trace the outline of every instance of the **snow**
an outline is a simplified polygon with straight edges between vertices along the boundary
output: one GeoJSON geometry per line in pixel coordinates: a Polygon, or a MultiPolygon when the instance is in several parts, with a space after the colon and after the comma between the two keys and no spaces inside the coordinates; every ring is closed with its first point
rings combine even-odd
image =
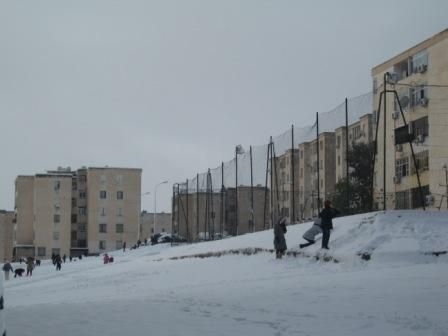
{"type": "MultiPolygon", "coordinates": [[[[33,277],[12,279],[5,284],[6,308],[6,322],[9,335],[109,335],[149,334],[154,335],[275,335],[448,335],[448,257],[445,253],[435,257],[432,252],[448,251],[448,217],[446,212],[390,211],[340,218],[334,221],[335,229],[332,234],[329,254],[340,262],[325,262],[314,257],[325,254],[317,244],[305,249],[295,257],[288,256],[276,261],[274,254],[262,251],[254,255],[230,254],[219,257],[172,259],[187,256],[249,248],[272,249],[273,234],[272,230],[216,241],[173,247],[168,244],[142,247],[136,250],[111,252],[116,262],[103,266],[101,257],[91,257],[62,265],[62,271],[57,272],[48,260],[35,269],[33,277]],[[371,254],[371,259],[367,261],[360,259],[363,253],[371,254]]],[[[299,251],[298,244],[303,242],[301,236],[313,223],[289,225],[286,235],[289,251],[299,251]]]]}

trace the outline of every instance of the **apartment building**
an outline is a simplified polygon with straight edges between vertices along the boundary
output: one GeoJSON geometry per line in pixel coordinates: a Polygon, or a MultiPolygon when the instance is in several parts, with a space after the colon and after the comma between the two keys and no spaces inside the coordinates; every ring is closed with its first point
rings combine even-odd
{"type": "Polygon", "coordinates": [[[448,29],[447,29],[373,68],[372,73],[374,92],[374,108],[379,115],[378,150],[375,165],[374,187],[376,206],[380,208],[384,206],[383,197],[386,193],[386,207],[399,209],[422,208],[424,202],[430,207],[448,207],[446,195],[446,176],[448,161],[447,130],[448,120],[448,61],[448,29]],[[387,93],[382,100],[383,104],[379,107],[379,100],[384,88],[397,93],[398,99],[394,98],[394,93],[387,93]],[[418,168],[416,169],[408,140],[412,141],[418,168]],[[418,186],[417,170],[421,185],[424,199],[422,200],[418,186]],[[384,117],[386,118],[385,143],[383,138],[384,126],[384,117]],[[400,111],[400,104],[407,123],[406,126],[400,111]],[[384,116],[384,99],[386,111],[384,116]],[[386,168],[384,176],[383,164],[386,168]]]}
{"type": "Polygon", "coordinates": [[[365,144],[373,142],[375,134],[374,133],[375,128],[373,114],[369,113],[360,117],[358,121],[352,124],[348,125],[348,133],[346,130],[346,126],[340,127],[335,130],[336,146],[335,144],[336,176],[336,183],[347,177],[347,167],[346,163],[347,153],[347,133],[348,135],[348,149],[352,148],[353,144],[358,144],[363,143],[365,144]]]}
{"type": "Polygon", "coordinates": [[[69,168],[59,168],[58,170],[32,176],[19,176],[16,180],[16,217],[14,251],[14,257],[34,256],[43,259],[48,258],[53,254],[77,256],[81,254],[96,254],[120,248],[125,240],[129,244],[135,243],[138,238],[140,219],[141,169],[124,168],[90,167],[73,171],[69,168]]]}
{"type": "Polygon", "coordinates": [[[263,230],[270,226],[270,216],[269,191],[265,187],[257,186],[253,187],[241,186],[238,189],[238,204],[236,196],[236,188],[228,188],[218,192],[181,193],[174,196],[173,207],[173,218],[174,232],[191,241],[219,238],[223,235],[234,235],[263,230]],[[252,196],[253,198],[253,208],[252,205],[252,196]]]}
{"type": "Polygon", "coordinates": [[[299,174],[297,173],[299,170],[299,149],[290,150],[290,148],[286,153],[280,156],[275,159],[275,165],[273,175],[272,196],[274,207],[275,218],[278,218],[279,215],[287,217],[287,223],[293,223],[299,219],[298,211],[299,197],[299,174]],[[293,219],[293,213],[295,216],[293,219]]]}
{"type": "Polygon", "coordinates": [[[140,239],[143,241],[145,238],[149,240],[151,236],[155,233],[172,233],[172,218],[171,213],[167,213],[161,212],[155,214],[155,226],[154,223],[154,213],[152,212],[142,211],[140,219],[141,220],[140,229],[140,239]]]}
{"type": "Polygon", "coordinates": [[[0,264],[5,260],[11,261],[12,257],[13,246],[14,234],[14,221],[15,215],[13,211],[0,210],[0,264]]]}
{"type": "Polygon", "coordinates": [[[325,199],[331,198],[334,192],[336,183],[335,132],[324,132],[319,135],[318,141],[314,140],[309,142],[299,144],[299,215],[301,219],[307,219],[316,216],[322,206],[325,199]],[[318,155],[319,157],[319,175],[318,172],[318,155]],[[319,149],[317,148],[318,143],[319,149]]]}

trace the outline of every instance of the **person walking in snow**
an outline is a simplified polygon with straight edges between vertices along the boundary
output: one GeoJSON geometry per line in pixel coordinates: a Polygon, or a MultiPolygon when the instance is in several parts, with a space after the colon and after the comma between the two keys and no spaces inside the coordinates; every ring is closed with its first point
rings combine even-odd
{"type": "Polygon", "coordinates": [[[62,259],[63,259],[64,264],[66,261],[66,254],[64,254],[62,259]]]}
{"type": "Polygon", "coordinates": [[[123,242],[123,252],[125,252],[126,248],[126,242],[123,242]]]}
{"type": "Polygon", "coordinates": [[[287,249],[286,241],[284,235],[287,231],[286,226],[286,217],[281,217],[278,221],[274,226],[274,248],[276,252],[276,257],[277,259],[281,259],[284,253],[287,249]]]}
{"type": "Polygon", "coordinates": [[[103,258],[103,262],[104,264],[108,264],[109,262],[109,257],[107,253],[105,253],[103,258]]]}
{"type": "Polygon", "coordinates": [[[61,269],[62,264],[62,260],[61,258],[57,258],[56,261],[56,271],[60,271],[61,269]]]}
{"type": "Polygon", "coordinates": [[[320,218],[316,218],[313,224],[313,226],[304,233],[303,237],[307,242],[308,243],[301,244],[299,245],[301,249],[311,245],[315,244],[316,240],[315,238],[318,234],[322,233],[321,223],[321,219],[320,218]]]}
{"type": "Polygon", "coordinates": [[[26,264],[27,265],[26,268],[26,276],[32,276],[32,274],[34,267],[34,261],[32,257],[28,257],[26,264]]]}
{"type": "Polygon", "coordinates": [[[331,201],[327,200],[326,200],[324,204],[324,208],[319,214],[319,218],[321,219],[322,237],[322,248],[325,249],[329,249],[328,245],[330,237],[330,232],[333,228],[333,226],[332,219],[340,214],[340,212],[336,209],[331,207],[331,201]]]}
{"type": "Polygon", "coordinates": [[[11,264],[5,259],[5,262],[2,269],[4,271],[5,275],[5,280],[7,281],[9,280],[10,272],[13,272],[13,269],[11,264]]]}

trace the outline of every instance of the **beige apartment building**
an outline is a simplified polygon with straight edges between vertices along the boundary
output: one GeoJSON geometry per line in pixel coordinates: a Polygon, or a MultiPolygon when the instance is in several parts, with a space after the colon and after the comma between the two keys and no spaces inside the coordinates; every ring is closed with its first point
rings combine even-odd
{"type": "Polygon", "coordinates": [[[238,189],[238,204],[236,198],[235,188],[228,188],[220,192],[179,193],[175,195],[173,203],[173,221],[174,233],[190,241],[219,238],[228,235],[236,235],[263,230],[270,227],[270,217],[269,190],[260,186],[251,187],[241,186],[238,189]],[[253,209],[252,206],[252,194],[253,196],[253,209]]]}
{"type": "MultiPolygon", "coordinates": [[[[374,110],[378,109],[380,96],[384,88],[383,81],[385,75],[387,80],[386,90],[396,90],[408,124],[406,128],[400,111],[398,102],[392,93],[386,94],[386,184],[386,207],[402,209],[423,207],[418,187],[417,172],[415,168],[410,146],[407,142],[408,136],[412,140],[417,162],[423,194],[428,207],[439,207],[448,208],[447,197],[448,133],[446,132],[448,125],[448,30],[445,30],[373,68],[372,75],[374,90],[374,110]]],[[[384,109],[383,104],[376,113],[380,115],[378,134],[378,150],[375,166],[374,187],[376,206],[383,209],[384,176],[383,172],[384,156],[383,125],[384,109]]]]}
{"type": "Polygon", "coordinates": [[[120,248],[125,241],[129,244],[134,244],[138,238],[140,219],[141,169],[121,168],[102,168],[90,167],[73,171],[69,168],[59,168],[58,170],[32,176],[19,176],[16,180],[16,217],[14,251],[14,257],[34,256],[42,259],[49,258],[52,254],[69,255],[76,256],[82,254],[96,254],[120,248]]]}
{"type": "Polygon", "coordinates": [[[276,219],[280,215],[287,217],[287,223],[293,223],[299,219],[299,174],[297,173],[299,170],[299,150],[295,148],[293,152],[290,148],[286,153],[276,158],[273,176],[272,196],[274,207],[274,216],[276,219]],[[295,218],[292,217],[294,212],[295,218]],[[293,182],[293,176],[294,178],[294,185],[293,182]],[[294,211],[292,210],[295,205],[294,211]]]}
{"type": "Polygon", "coordinates": [[[360,117],[358,121],[352,124],[348,125],[348,133],[345,126],[337,128],[335,131],[336,143],[335,147],[336,173],[336,183],[342,179],[346,178],[347,172],[346,158],[347,152],[347,132],[348,134],[348,142],[349,150],[353,144],[365,143],[363,144],[371,143],[374,139],[375,134],[374,133],[375,128],[373,116],[372,114],[367,114],[360,117]]]}
{"type": "Polygon", "coordinates": [[[0,210],[0,264],[5,260],[12,261],[13,244],[14,236],[14,221],[15,215],[13,211],[0,210]]]}
{"type": "Polygon", "coordinates": [[[323,206],[323,202],[332,196],[335,190],[336,181],[335,136],[335,132],[324,132],[319,135],[319,142],[315,140],[308,142],[299,144],[299,215],[301,219],[308,219],[317,216],[319,209],[323,206]],[[319,145],[319,182],[318,179],[318,157],[317,142],[319,145]]]}
{"type": "Polygon", "coordinates": [[[155,226],[154,223],[154,213],[149,212],[145,211],[142,211],[140,219],[141,220],[140,231],[140,238],[142,242],[145,238],[149,240],[151,236],[155,233],[172,233],[172,218],[171,213],[165,213],[163,212],[155,214],[155,226]]]}

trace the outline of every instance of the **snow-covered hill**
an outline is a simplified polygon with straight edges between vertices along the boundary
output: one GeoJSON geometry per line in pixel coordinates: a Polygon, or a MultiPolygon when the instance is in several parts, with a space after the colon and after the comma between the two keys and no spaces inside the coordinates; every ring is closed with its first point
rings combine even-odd
{"type": "MultiPolygon", "coordinates": [[[[56,272],[51,264],[47,262],[37,268],[32,278],[11,279],[5,286],[7,307],[6,318],[9,335],[109,335],[230,335],[235,333],[245,335],[448,335],[448,257],[445,253],[448,249],[448,212],[391,211],[386,213],[379,212],[336,219],[330,243],[330,256],[340,262],[315,260],[324,253],[317,244],[278,261],[267,250],[272,248],[273,234],[270,230],[223,240],[175,247],[167,245],[148,246],[124,253],[120,251],[113,252],[116,261],[104,266],[100,257],[91,257],[63,265],[62,271],[56,272]],[[262,251],[250,256],[235,253],[249,248],[262,251]],[[222,254],[222,257],[193,258],[206,255],[222,254]],[[362,255],[371,257],[369,261],[363,260],[362,255]]],[[[289,225],[286,236],[289,252],[299,251],[298,244],[303,241],[301,237],[311,224],[289,225]]]]}

